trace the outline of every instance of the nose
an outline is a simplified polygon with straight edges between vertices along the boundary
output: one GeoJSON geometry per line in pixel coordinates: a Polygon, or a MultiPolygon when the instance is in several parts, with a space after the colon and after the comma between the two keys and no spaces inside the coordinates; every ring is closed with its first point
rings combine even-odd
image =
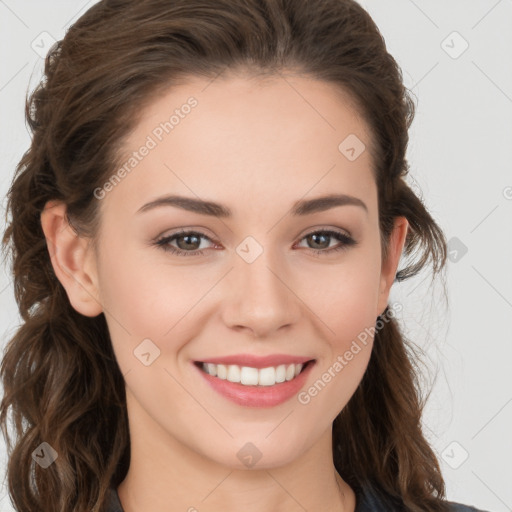
{"type": "Polygon", "coordinates": [[[223,318],[225,325],[238,331],[250,331],[252,336],[262,338],[271,337],[274,332],[283,329],[288,328],[297,323],[301,315],[301,302],[288,273],[284,271],[282,266],[277,265],[275,260],[271,261],[266,250],[254,261],[250,264],[241,259],[236,262],[235,267],[230,274],[227,285],[229,298],[223,309],[223,318]]]}

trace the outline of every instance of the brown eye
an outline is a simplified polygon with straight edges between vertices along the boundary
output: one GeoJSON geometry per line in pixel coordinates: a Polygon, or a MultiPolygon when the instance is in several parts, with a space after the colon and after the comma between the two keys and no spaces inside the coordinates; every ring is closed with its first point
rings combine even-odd
{"type": "Polygon", "coordinates": [[[303,238],[308,244],[309,248],[317,254],[323,254],[346,249],[350,246],[354,246],[358,243],[349,236],[343,233],[331,230],[322,230],[310,233],[303,238]],[[334,247],[329,247],[332,239],[338,240],[339,244],[334,247]]]}
{"type": "Polygon", "coordinates": [[[205,235],[199,232],[190,231],[190,232],[183,231],[161,238],[154,243],[163,249],[163,250],[168,251],[174,254],[189,256],[199,255],[203,254],[203,250],[199,250],[199,246],[201,245],[201,239],[205,239],[211,241],[211,239],[205,235]],[[170,243],[176,241],[176,247],[170,243]]]}

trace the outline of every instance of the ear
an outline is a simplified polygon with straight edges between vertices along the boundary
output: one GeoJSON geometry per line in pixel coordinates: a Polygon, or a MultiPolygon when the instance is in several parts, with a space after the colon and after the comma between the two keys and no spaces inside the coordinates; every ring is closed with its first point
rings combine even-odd
{"type": "Polygon", "coordinates": [[[69,223],[66,213],[66,205],[59,201],[48,201],[45,206],[40,218],[53,268],[57,278],[65,289],[70,302],[74,309],[83,315],[91,317],[99,315],[103,310],[98,294],[96,266],[93,253],[89,245],[89,239],[79,236],[69,223]]]}
{"type": "Polygon", "coordinates": [[[392,285],[395,279],[399,261],[404,247],[409,224],[405,217],[396,217],[394,221],[394,227],[390,237],[387,258],[382,263],[379,295],[377,315],[382,314],[388,305],[389,294],[392,285]]]}

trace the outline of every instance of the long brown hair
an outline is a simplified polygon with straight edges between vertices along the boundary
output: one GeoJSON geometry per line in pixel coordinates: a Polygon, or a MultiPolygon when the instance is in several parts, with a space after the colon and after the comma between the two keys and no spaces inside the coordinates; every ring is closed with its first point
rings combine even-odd
{"type": "MultiPolygon", "coordinates": [[[[415,105],[404,87],[400,68],[386,49],[384,40],[368,13],[354,0],[103,0],[91,7],[48,52],[43,80],[27,99],[25,116],[32,132],[32,143],[19,163],[7,198],[10,217],[3,239],[4,251],[11,257],[16,299],[23,323],[8,343],[0,369],[5,393],[0,408],[0,424],[7,442],[9,458],[7,471],[9,493],[18,511],[101,512],[109,486],[117,487],[126,475],[131,455],[123,376],[114,355],[104,315],[88,318],[74,310],[53,270],[39,217],[48,200],[64,200],[72,226],[80,233],[93,238],[99,225],[98,201],[93,193],[117,168],[124,138],[136,125],[142,108],[184,76],[214,78],[225,70],[243,69],[247,73],[273,75],[289,69],[333,84],[351,95],[371,130],[375,148],[373,170],[377,186],[381,242],[384,258],[395,216],[405,216],[410,223],[404,253],[411,258],[395,277],[399,281],[415,275],[431,261],[433,278],[446,264],[446,242],[442,231],[404,180],[409,170],[405,155],[415,105]],[[31,454],[45,441],[59,456],[46,470],[36,465],[31,454]],[[12,444],[6,423],[11,409],[16,438],[12,444]]],[[[396,319],[390,319],[376,334],[369,366],[356,392],[333,424],[334,464],[341,476],[356,490],[367,484],[399,507],[413,511],[445,511],[444,483],[436,456],[423,435],[420,420],[424,404],[417,378],[417,352],[401,333],[396,319]]]]}

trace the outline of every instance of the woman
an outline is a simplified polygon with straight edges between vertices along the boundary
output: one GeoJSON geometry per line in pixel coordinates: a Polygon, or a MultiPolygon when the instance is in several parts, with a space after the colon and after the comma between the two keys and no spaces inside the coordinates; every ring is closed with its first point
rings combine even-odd
{"type": "Polygon", "coordinates": [[[422,402],[416,388],[415,359],[394,318],[401,305],[388,303],[392,283],[415,275],[431,261],[436,276],[446,263],[446,241],[440,228],[404,181],[408,169],[405,154],[414,107],[401,81],[401,73],[369,15],[352,0],[145,1],[115,0],[98,2],[78,20],[47,56],[44,80],[28,100],[26,116],[33,131],[32,145],[19,164],[8,198],[11,217],[3,242],[11,251],[17,299],[24,322],[7,347],[1,369],[5,393],[0,410],[0,420],[9,447],[8,488],[16,508],[24,511],[259,510],[358,510],[469,511],[475,508],[448,502],[437,459],[421,431],[422,402]],[[17,438],[11,444],[6,427],[8,411],[12,409],[17,438]],[[418,257],[398,270],[401,254],[418,257]]]}

